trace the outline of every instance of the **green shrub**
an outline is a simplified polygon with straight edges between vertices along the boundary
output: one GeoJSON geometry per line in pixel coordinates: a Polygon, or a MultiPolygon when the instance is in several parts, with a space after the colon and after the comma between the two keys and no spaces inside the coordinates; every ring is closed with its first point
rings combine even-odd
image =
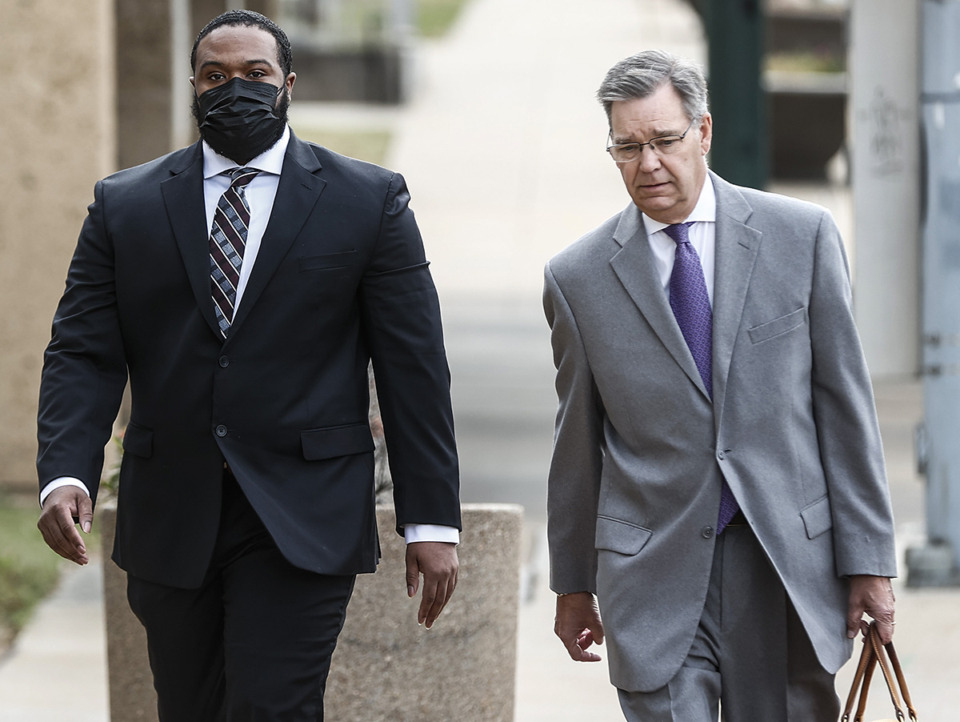
{"type": "Polygon", "coordinates": [[[8,494],[0,494],[0,647],[22,629],[28,620],[36,604],[52,591],[58,579],[60,558],[46,546],[36,526],[39,511],[35,504],[8,494]]]}

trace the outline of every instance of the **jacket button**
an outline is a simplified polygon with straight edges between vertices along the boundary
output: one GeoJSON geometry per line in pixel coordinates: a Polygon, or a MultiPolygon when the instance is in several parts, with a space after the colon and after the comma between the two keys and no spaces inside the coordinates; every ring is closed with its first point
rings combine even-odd
{"type": "Polygon", "coordinates": [[[723,451],[720,451],[721,452],[718,452],[717,457],[720,461],[724,460],[725,456],[723,451]]]}
{"type": "Polygon", "coordinates": [[[221,368],[225,368],[229,366],[229,361],[228,356],[224,355],[219,357],[218,363],[221,368]]]}
{"type": "Polygon", "coordinates": [[[708,525],[702,528],[701,534],[704,539],[709,539],[713,536],[714,532],[714,528],[708,525]]]}
{"type": "Polygon", "coordinates": [[[218,425],[215,430],[216,435],[221,438],[226,436],[228,432],[227,426],[223,425],[218,425]]]}

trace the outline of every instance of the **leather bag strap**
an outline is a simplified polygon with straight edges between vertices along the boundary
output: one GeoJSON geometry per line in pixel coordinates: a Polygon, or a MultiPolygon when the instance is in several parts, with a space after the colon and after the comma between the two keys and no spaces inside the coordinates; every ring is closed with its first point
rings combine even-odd
{"type": "Polygon", "coordinates": [[[879,633],[872,622],[870,626],[871,642],[877,661],[884,675],[887,686],[899,720],[905,719],[903,707],[898,690],[903,695],[911,720],[917,721],[916,712],[911,702],[904,675],[894,648],[892,641],[885,645],[881,643],[879,633]]]}
{"type": "MultiPolygon", "coordinates": [[[[854,722],[863,722],[865,712],[868,699],[868,693],[872,678],[877,665],[877,656],[869,641],[865,639],[864,641],[866,646],[871,647],[871,660],[865,672],[861,688],[859,701],[854,722]]],[[[898,719],[902,722],[902,718],[898,714],[898,719]]]]}
{"type": "MultiPolygon", "coordinates": [[[[865,636],[863,642],[863,646],[853,681],[852,681],[850,689],[841,719],[841,722],[850,722],[854,706],[857,700],[858,692],[861,692],[860,696],[865,699],[865,692],[870,682],[866,679],[866,673],[868,668],[872,668],[875,661],[872,645],[868,644],[865,636]]],[[[862,710],[858,712],[858,720],[862,715],[862,710]]]]}
{"type": "Polygon", "coordinates": [[[853,722],[862,722],[866,707],[869,688],[875,667],[879,666],[884,677],[896,715],[897,720],[905,721],[904,704],[900,698],[901,692],[911,720],[917,722],[917,714],[910,698],[902,668],[892,643],[882,644],[875,623],[871,623],[863,640],[864,646],[840,722],[849,722],[853,707],[859,693],[859,700],[853,722]]]}
{"type": "Polygon", "coordinates": [[[911,720],[917,721],[917,714],[909,693],[904,674],[892,642],[884,645],[892,667],[897,679],[902,696],[904,702],[911,720]]]}

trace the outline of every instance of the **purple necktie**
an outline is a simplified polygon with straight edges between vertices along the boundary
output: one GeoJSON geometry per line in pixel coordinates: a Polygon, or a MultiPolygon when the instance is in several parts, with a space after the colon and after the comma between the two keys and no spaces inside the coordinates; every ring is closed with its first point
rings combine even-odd
{"type": "MultiPolygon", "coordinates": [[[[712,311],[699,256],[689,241],[688,228],[692,223],[668,225],[664,230],[677,245],[675,259],[669,285],[669,302],[683,336],[691,352],[708,394],[712,398],[712,311]]],[[[720,534],[740,508],[724,479],[722,488],[716,533],[720,534]]]]}
{"type": "Polygon", "coordinates": [[[240,271],[246,244],[250,217],[250,212],[243,189],[260,171],[250,168],[235,168],[223,173],[232,176],[231,184],[221,197],[216,208],[209,241],[210,253],[211,290],[217,319],[221,333],[225,338],[232,322],[240,271]]]}

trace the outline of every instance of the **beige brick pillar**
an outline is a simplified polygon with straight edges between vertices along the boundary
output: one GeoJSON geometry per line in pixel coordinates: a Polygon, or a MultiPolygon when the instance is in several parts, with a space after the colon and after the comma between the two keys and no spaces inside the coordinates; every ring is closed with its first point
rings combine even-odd
{"type": "Polygon", "coordinates": [[[116,11],[116,58],[118,167],[125,168],[142,163],[167,153],[175,147],[172,104],[174,82],[181,87],[184,94],[189,93],[189,58],[175,58],[174,38],[175,8],[178,0],[114,0],[116,11]]]}
{"type": "Polygon", "coordinates": [[[278,12],[278,8],[279,4],[278,0],[246,0],[245,8],[262,14],[279,23],[278,12]]]}
{"type": "Polygon", "coordinates": [[[220,14],[227,10],[227,4],[225,0],[192,0],[191,5],[191,29],[190,40],[191,46],[197,35],[204,26],[211,20],[220,14]]]}
{"type": "Polygon", "coordinates": [[[0,0],[0,42],[8,63],[0,88],[5,101],[0,123],[0,310],[0,483],[30,489],[35,486],[36,408],[43,349],[49,339],[50,325],[87,204],[92,201],[95,181],[114,169],[114,132],[113,17],[111,0],[71,2],[60,0],[0,0]]]}

